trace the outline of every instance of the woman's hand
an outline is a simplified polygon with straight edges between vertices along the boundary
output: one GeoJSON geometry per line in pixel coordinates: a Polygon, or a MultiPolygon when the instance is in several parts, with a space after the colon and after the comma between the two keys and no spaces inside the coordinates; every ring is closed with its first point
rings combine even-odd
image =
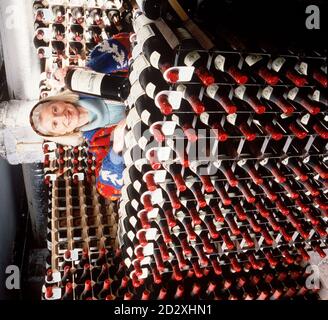
{"type": "Polygon", "coordinates": [[[63,67],[65,68],[60,68],[55,71],[54,73],[54,77],[58,82],[58,86],[63,87],[65,86],[65,77],[69,69],[69,67],[63,67]]]}
{"type": "Polygon", "coordinates": [[[112,134],[113,146],[113,151],[118,154],[122,152],[124,147],[125,128],[126,126],[126,119],[122,119],[117,125],[112,134]]]}

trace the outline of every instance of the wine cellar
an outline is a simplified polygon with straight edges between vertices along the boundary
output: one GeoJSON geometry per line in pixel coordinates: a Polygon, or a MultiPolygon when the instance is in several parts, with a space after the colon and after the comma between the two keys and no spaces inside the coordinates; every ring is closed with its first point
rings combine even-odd
{"type": "MultiPolygon", "coordinates": [[[[313,265],[325,264],[328,251],[328,187],[328,153],[327,50],[322,44],[302,42],[300,34],[287,35],[261,37],[246,29],[238,33],[244,20],[234,23],[227,18],[237,5],[235,1],[211,1],[91,0],[35,0],[32,7],[34,23],[33,48],[40,64],[39,100],[62,93],[69,82],[58,84],[58,70],[65,68],[90,68],[95,48],[115,56],[115,64],[125,66],[112,74],[124,80],[124,90],[130,88],[123,100],[127,111],[124,135],[122,186],[119,199],[108,198],[100,185],[105,178],[97,160],[102,147],[90,147],[87,141],[74,147],[45,139],[42,144],[43,187],[46,195],[47,225],[46,239],[48,255],[40,297],[44,300],[325,300],[324,271],[314,286],[309,280],[313,274],[313,265]],[[105,45],[110,38],[124,42],[128,57],[125,63],[111,45],[105,45]],[[214,9],[218,9],[218,22],[216,26],[214,9]]],[[[110,99],[109,89],[103,85],[99,90],[101,98],[110,99]]],[[[304,8],[306,0],[296,3],[304,8]]],[[[119,177],[114,175],[108,178],[118,181],[119,177]]]]}

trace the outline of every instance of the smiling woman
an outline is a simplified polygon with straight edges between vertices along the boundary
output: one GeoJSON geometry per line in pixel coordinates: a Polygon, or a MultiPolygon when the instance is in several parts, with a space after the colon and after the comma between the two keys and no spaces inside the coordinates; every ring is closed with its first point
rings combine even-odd
{"type": "Polygon", "coordinates": [[[125,105],[110,101],[87,96],[81,97],[76,94],[66,90],[62,94],[44,99],[40,101],[35,105],[30,114],[30,122],[32,127],[35,132],[46,140],[50,140],[63,145],[71,145],[76,146],[86,141],[89,145],[89,152],[93,153],[96,158],[96,167],[97,187],[99,192],[106,197],[113,200],[119,197],[122,184],[122,175],[124,167],[123,159],[120,154],[123,148],[125,121],[125,105]]]}
{"type": "Polygon", "coordinates": [[[33,117],[33,122],[37,130],[45,135],[63,135],[74,132],[76,129],[81,127],[89,122],[89,115],[87,110],[82,107],[77,106],[73,104],[62,101],[50,101],[39,104],[38,107],[34,110],[33,117]]]}

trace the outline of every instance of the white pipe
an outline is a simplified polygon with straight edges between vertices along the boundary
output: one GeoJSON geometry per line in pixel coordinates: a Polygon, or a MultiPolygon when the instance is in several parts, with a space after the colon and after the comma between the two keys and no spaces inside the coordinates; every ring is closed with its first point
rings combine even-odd
{"type": "Polygon", "coordinates": [[[39,95],[40,67],[40,63],[33,44],[34,27],[33,8],[33,0],[0,0],[0,31],[3,48],[3,53],[6,71],[7,80],[9,92],[11,99],[28,100],[38,99],[39,95]]]}

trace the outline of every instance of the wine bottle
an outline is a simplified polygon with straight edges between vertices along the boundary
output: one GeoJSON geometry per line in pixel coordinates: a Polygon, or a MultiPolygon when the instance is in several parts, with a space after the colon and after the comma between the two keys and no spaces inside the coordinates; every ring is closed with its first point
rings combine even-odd
{"type": "Polygon", "coordinates": [[[65,34],[66,30],[64,25],[62,24],[53,24],[52,28],[53,32],[53,38],[57,40],[58,41],[63,41],[65,37],[65,34]]]}
{"type": "Polygon", "coordinates": [[[256,92],[252,92],[251,88],[243,86],[244,85],[236,87],[234,92],[236,97],[241,100],[245,101],[257,114],[263,114],[266,110],[266,106],[263,105],[260,100],[256,97],[257,93],[256,92]]]}
{"type": "Polygon", "coordinates": [[[299,88],[295,87],[288,92],[288,99],[297,103],[300,105],[312,115],[317,115],[321,110],[320,104],[315,101],[311,100],[306,96],[305,96],[299,88]]]}
{"type": "Polygon", "coordinates": [[[101,9],[99,8],[90,8],[87,14],[87,18],[86,20],[89,25],[95,25],[102,26],[104,22],[103,21],[102,16],[103,14],[101,9]]]}
{"type": "Polygon", "coordinates": [[[227,161],[218,160],[216,163],[216,166],[223,174],[231,187],[236,187],[238,184],[238,179],[237,179],[232,171],[231,167],[228,165],[227,161]]]}
{"type": "Polygon", "coordinates": [[[241,58],[239,54],[226,54],[224,55],[220,54],[215,57],[214,61],[214,65],[215,69],[224,73],[226,73],[238,84],[244,84],[248,82],[248,76],[244,74],[243,73],[238,67],[240,63],[241,58]]]}
{"type": "Polygon", "coordinates": [[[75,41],[80,42],[83,40],[83,36],[84,30],[81,25],[77,24],[72,24],[70,27],[70,32],[69,36],[71,41],[75,41]]]}
{"type": "Polygon", "coordinates": [[[319,59],[308,59],[307,61],[301,60],[303,61],[300,61],[296,64],[295,69],[301,74],[308,77],[313,79],[324,88],[327,88],[328,83],[327,80],[327,76],[321,68],[323,60],[319,59]]]}
{"type": "Polygon", "coordinates": [[[269,64],[271,67],[271,69],[278,73],[278,74],[282,76],[283,80],[287,79],[286,80],[293,83],[294,85],[298,87],[302,87],[307,84],[307,79],[298,72],[297,72],[295,68],[298,61],[294,58],[290,57],[284,57],[280,56],[272,60],[269,64]]]}
{"type": "Polygon", "coordinates": [[[293,113],[294,109],[294,108],[283,96],[283,92],[281,91],[276,87],[274,88],[270,86],[266,86],[262,91],[261,96],[265,99],[270,101],[274,103],[283,113],[288,115],[293,113]]]}
{"type": "Polygon", "coordinates": [[[52,41],[51,43],[53,54],[57,56],[57,58],[63,59],[61,58],[66,58],[65,49],[65,43],[62,41],[52,41]]]}
{"type": "Polygon", "coordinates": [[[173,114],[171,117],[172,121],[176,122],[182,129],[185,135],[190,142],[195,142],[198,140],[198,136],[194,125],[195,119],[196,119],[194,115],[190,114],[183,114],[183,117],[178,114],[173,114]]]}
{"type": "Polygon", "coordinates": [[[278,84],[279,80],[279,75],[272,70],[271,70],[267,67],[270,59],[268,55],[256,55],[250,54],[245,57],[242,62],[242,68],[240,69],[244,70],[249,71],[246,73],[255,74],[264,80],[267,84],[271,85],[275,85],[278,84]]]}
{"type": "Polygon", "coordinates": [[[155,0],[136,0],[137,4],[140,9],[144,13],[146,17],[152,20],[156,20],[162,16],[166,1],[162,0],[159,1],[155,0]]]}
{"type": "Polygon", "coordinates": [[[216,100],[225,111],[227,114],[231,114],[236,113],[237,109],[237,106],[232,102],[231,98],[233,95],[233,90],[231,87],[225,86],[219,86],[215,84],[211,84],[206,88],[206,92],[208,96],[214,100],[216,100]]]}
{"type": "Polygon", "coordinates": [[[130,74],[130,81],[133,85],[134,79],[132,78],[138,79],[142,87],[150,98],[154,99],[159,92],[164,90],[168,90],[168,86],[164,79],[163,79],[162,75],[160,71],[154,68],[149,64],[144,55],[140,54],[134,61],[132,65],[132,70],[130,74]]]}
{"type": "MultiPolygon", "coordinates": [[[[242,114],[232,114],[227,116],[227,122],[236,127],[239,131],[245,138],[248,141],[252,141],[256,139],[257,135],[256,131],[248,124],[247,119],[249,117],[246,117],[242,114]]],[[[231,131],[233,132],[233,128],[230,129],[232,129],[231,131]]]]}
{"type": "Polygon", "coordinates": [[[328,179],[328,170],[325,165],[323,161],[319,158],[314,156],[308,156],[303,159],[303,163],[309,166],[323,179],[328,179]]]}
{"type": "Polygon", "coordinates": [[[84,20],[84,11],[83,7],[71,7],[71,11],[72,19],[71,23],[74,24],[79,24],[79,25],[83,24],[84,20]]]}
{"type": "Polygon", "coordinates": [[[181,192],[185,191],[187,188],[185,182],[181,174],[182,168],[182,166],[181,165],[177,163],[167,164],[164,163],[163,166],[171,175],[176,185],[178,190],[181,192]]]}
{"type": "MultiPolygon", "coordinates": [[[[168,41],[172,42],[173,47],[178,46],[178,40],[170,29],[167,24],[161,21],[160,25],[154,23],[150,23],[144,26],[139,30],[138,35],[138,44],[141,48],[143,53],[151,65],[155,68],[159,69],[163,73],[169,68],[174,65],[174,55],[171,47],[168,41]]],[[[176,74],[172,74],[169,79],[173,80],[176,79],[176,74]]]]}
{"type": "Polygon", "coordinates": [[[112,295],[111,285],[111,281],[110,279],[106,279],[103,284],[103,286],[99,293],[98,294],[98,299],[105,299],[108,295],[112,295]]]}
{"type": "Polygon", "coordinates": [[[228,138],[228,134],[223,128],[220,123],[220,119],[219,119],[213,115],[210,114],[206,112],[202,112],[199,117],[201,121],[202,122],[206,125],[210,127],[212,132],[213,132],[217,140],[223,142],[221,141],[226,141],[228,138]]]}
{"type": "Polygon", "coordinates": [[[56,5],[54,6],[52,6],[52,10],[54,17],[55,24],[56,23],[63,23],[65,20],[65,15],[66,13],[65,8],[64,6],[56,5]]]}
{"type": "Polygon", "coordinates": [[[65,286],[65,290],[63,295],[62,296],[62,300],[73,300],[73,287],[71,282],[67,282],[65,286]]]}
{"type": "MultiPolygon", "coordinates": [[[[192,36],[186,29],[182,28],[177,28],[176,30],[178,37],[180,41],[180,46],[182,49],[179,59],[181,59],[186,66],[195,68],[194,73],[198,78],[201,83],[205,86],[209,86],[215,82],[215,78],[214,77],[207,68],[208,54],[202,51],[202,49],[198,42],[192,36]]],[[[176,81],[180,80],[180,75],[178,72],[177,76],[176,81]]]]}
{"type": "Polygon", "coordinates": [[[260,164],[268,170],[274,177],[279,183],[283,183],[287,180],[285,176],[279,169],[275,163],[273,159],[266,158],[262,160],[261,159],[260,164]]]}
{"type": "Polygon", "coordinates": [[[129,84],[126,78],[114,75],[110,75],[98,73],[90,70],[80,69],[73,69],[69,70],[65,78],[65,82],[67,87],[72,91],[84,94],[91,95],[118,101],[125,101],[128,96],[129,92],[129,84]]]}
{"type": "Polygon", "coordinates": [[[93,297],[92,290],[92,285],[91,280],[86,280],[84,284],[84,289],[80,296],[80,300],[88,300],[86,299],[91,298],[93,297]]]}
{"type": "Polygon", "coordinates": [[[203,103],[200,100],[197,95],[184,85],[180,84],[177,87],[177,91],[182,93],[184,99],[186,99],[192,108],[194,112],[198,115],[204,112],[205,111],[205,107],[203,103]]]}
{"type": "Polygon", "coordinates": [[[296,176],[296,178],[303,182],[309,179],[307,174],[302,168],[299,164],[296,158],[288,157],[281,161],[281,163],[291,169],[292,171],[296,176]]]}

